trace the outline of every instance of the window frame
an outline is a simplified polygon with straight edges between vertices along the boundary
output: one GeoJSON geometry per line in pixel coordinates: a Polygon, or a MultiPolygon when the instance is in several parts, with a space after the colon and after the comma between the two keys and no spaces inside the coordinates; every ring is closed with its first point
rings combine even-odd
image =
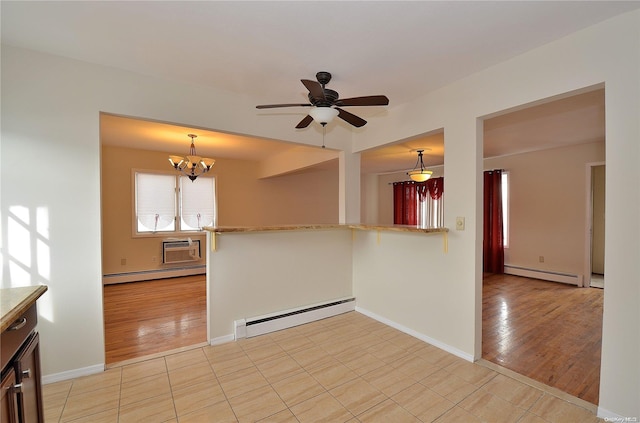
{"type": "MultiPolygon", "coordinates": [[[[180,181],[181,176],[187,178],[184,174],[173,171],[166,171],[150,169],[131,169],[131,230],[133,238],[163,238],[185,236],[204,233],[206,231],[200,230],[181,230],[182,220],[181,212],[182,206],[181,200],[180,181]],[[142,232],[138,232],[137,205],[137,196],[136,175],[139,173],[144,174],[167,175],[175,177],[175,206],[174,225],[175,229],[170,231],[142,232]]],[[[218,214],[217,205],[217,179],[215,174],[199,175],[198,178],[209,178],[213,180],[213,226],[217,226],[217,218],[218,214]]]]}

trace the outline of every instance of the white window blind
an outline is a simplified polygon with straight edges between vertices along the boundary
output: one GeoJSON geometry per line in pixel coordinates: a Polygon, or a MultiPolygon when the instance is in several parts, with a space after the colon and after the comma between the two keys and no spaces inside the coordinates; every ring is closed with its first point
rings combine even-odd
{"type": "Polygon", "coordinates": [[[417,213],[419,226],[425,228],[440,228],[444,227],[444,194],[442,194],[440,198],[436,200],[432,199],[430,195],[427,193],[424,200],[417,202],[417,213]]]}
{"type": "Polygon", "coordinates": [[[204,226],[213,226],[215,209],[214,207],[215,189],[214,179],[209,177],[201,177],[192,182],[187,176],[180,176],[180,192],[181,230],[199,230],[204,226]]]}
{"type": "Polygon", "coordinates": [[[176,178],[172,175],[136,173],[136,202],[137,232],[151,232],[174,231],[175,227],[176,205],[176,178]]]}

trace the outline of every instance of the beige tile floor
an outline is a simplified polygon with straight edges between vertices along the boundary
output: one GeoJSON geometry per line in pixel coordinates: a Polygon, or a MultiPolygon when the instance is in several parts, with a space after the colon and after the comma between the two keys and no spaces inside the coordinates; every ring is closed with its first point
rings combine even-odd
{"type": "Polygon", "coordinates": [[[101,374],[45,385],[44,389],[45,423],[60,422],[151,422],[351,422],[465,422],[517,422],[521,423],[568,422],[599,422],[592,412],[537,387],[485,366],[468,362],[356,312],[350,312],[338,316],[270,334],[217,346],[207,346],[109,369],[101,374]]]}

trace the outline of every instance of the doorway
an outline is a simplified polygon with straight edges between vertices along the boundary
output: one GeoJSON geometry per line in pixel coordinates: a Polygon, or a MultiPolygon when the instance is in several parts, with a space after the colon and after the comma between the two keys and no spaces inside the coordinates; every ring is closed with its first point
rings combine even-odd
{"type": "MultiPolygon", "coordinates": [[[[151,174],[175,174],[167,160],[169,152],[158,150],[148,150],[118,145],[119,140],[128,139],[126,134],[142,132],[146,129],[153,133],[153,122],[102,113],[100,117],[101,215],[102,237],[103,309],[106,363],[110,365],[204,343],[208,341],[206,311],[207,295],[206,274],[206,236],[204,232],[175,232],[137,233],[138,219],[135,210],[136,170],[151,174]],[[199,241],[201,258],[164,264],[163,240],[174,237],[199,241]]],[[[176,132],[189,133],[191,128],[181,127],[176,132]]]]}
{"type": "Polygon", "coordinates": [[[590,263],[588,271],[584,273],[591,279],[584,285],[597,288],[604,288],[605,282],[605,268],[604,264],[605,250],[605,197],[606,169],[605,164],[588,164],[590,186],[588,206],[589,216],[588,222],[589,226],[588,230],[590,250],[586,261],[590,263]]]}
{"type": "MultiPolygon", "coordinates": [[[[590,165],[604,167],[605,138],[604,121],[604,87],[594,89],[521,108],[485,119],[483,135],[484,169],[499,168],[509,170],[509,246],[504,250],[508,273],[515,268],[526,270],[532,279],[508,275],[486,275],[483,282],[482,333],[482,357],[486,360],[507,368],[594,404],[598,404],[603,290],[590,288],[592,272],[604,272],[603,267],[592,267],[596,254],[604,258],[604,243],[597,238],[592,242],[592,214],[605,215],[597,208],[604,205],[604,181],[599,178],[599,169],[593,177],[590,165]],[[493,151],[498,141],[520,148],[511,155],[500,156],[493,151]],[[543,280],[556,280],[559,274],[575,278],[573,285],[543,280]],[[579,344],[582,335],[590,338],[591,349],[581,348],[579,344]],[[580,333],[583,321],[587,321],[590,326],[580,333]],[[547,140],[550,144],[538,145],[536,140],[547,140]],[[594,191],[592,179],[597,180],[598,187],[594,191]],[[593,195],[600,197],[594,205],[593,195]]],[[[604,240],[604,225],[600,234],[604,240]]]]}

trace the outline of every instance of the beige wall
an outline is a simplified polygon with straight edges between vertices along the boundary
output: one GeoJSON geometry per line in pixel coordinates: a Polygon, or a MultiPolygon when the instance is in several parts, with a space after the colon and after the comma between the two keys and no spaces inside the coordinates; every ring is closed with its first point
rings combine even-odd
{"type": "Polygon", "coordinates": [[[509,172],[510,193],[509,206],[509,245],[505,252],[505,264],[540,270],[560,272],[580,275],[584,273],[586,232],[586,205],[588,189],[586,163],[605,161],[605,142],[601,142],[488,159],[483,162],[485,170],[501,168],[509,172]],[[544,262],[540,262],[539,257],[544,256],[544,262]]]}
{"type": "MultiPolygon", "coordinates": [[[[218,158],[212,172],[216,179],[218,207],[218,226],[311,223],[336,223],[338,214],[338,179],[337,170],[317,170],[265,179],[257,179],[258,167],[255,162],[218,158]]],[[[132,238],[132,169],[170,171],[166,153],[106,146],[102,146],[102,157],[101,194],[102,198],[103,274],[109,274],[159,269],[168,267],[161,264],[161,240],[166,236],[156,236],[141,238],[132,238]],[[121,259],[126,259],[126,265],[121,264],[121,259]]],[[[192,239],[200,239],[203,258],[198,264],[204,264],[205,235],[195,235],[192,239]]]]}

